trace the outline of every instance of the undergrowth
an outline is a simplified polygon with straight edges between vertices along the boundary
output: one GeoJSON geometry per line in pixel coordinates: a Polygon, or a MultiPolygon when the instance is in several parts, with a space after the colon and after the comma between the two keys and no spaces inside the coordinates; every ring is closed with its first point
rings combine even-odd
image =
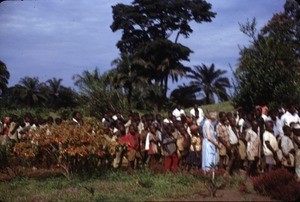
{"type": "Polygon", "coordinates": [[[173,174],[154,174],[147,170],[141,170],[132,174],[120,171],[108,170],[101,172],[92,174],[92,175],[74,177],[70,181],[63,177],[56,177],[40,180],[25,178],[24,177],[15,179],[9,182],[0,182],[0,200],[7,201],[55,201],[59,200],[66,201],[123,201],[133,201],[166,200],[172,198],[181,198],[202,192],[206,192],[203,186],[203,182],[193,175],[181,173],[173,174]]]}

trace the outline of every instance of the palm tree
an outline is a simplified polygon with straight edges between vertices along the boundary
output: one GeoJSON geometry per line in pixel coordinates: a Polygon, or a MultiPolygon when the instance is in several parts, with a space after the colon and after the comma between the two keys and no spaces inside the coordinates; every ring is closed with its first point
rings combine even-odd
{"type": "Polygon", "coordinates": [[[133,90],[139,89],[139,87],[147,85],[147,80],[145,77],[138,75],[138,74],[132,66],[136,64],[133,60],[132,56],[129,55],[125,53],[122,53],[120,58],[114,59],[111,66],[116,67],[108,73],[108,77],[110,77],[113,83],[116,88],[121,87],[126,89],[127,97],[127,101],[129,105],[130,107],[131,105],[133,90]]]}
{"type": "Polygon", "coordinates": [[[46,81],[48,85],[47,87],[49,92],[49,98],[50,104],[52,104],[57,107],[58,107],[58,100],[60,93],[60,92],[62,85],[61,86],[62,79],[53,78],[51,79],[50,79],[46,81]]]}
{"type": "Polygon", "coordinates": [[[159,85],[165,99],[168,90],[169,78],[173,82],[177,82],[179,78],[185,76],[190,70],[190,68],[182,64],[182,61],[189,61],[188,56],[192,51],[188,48],[176,43],[174,44],[168,40],[161,39],[147,45],[138,52],[137,56],[134,61],[134,63],[138,63],[142,68],[144,70],[140,73],[150,79],[155,81],[155,85],[159,85]]]}
{"type": "Polygon", "coordinates": [[[178,63],[172,63],[168,58],[164,58],[164,59],[160,61],[146,62],[145,60],[141,59],[135,60],[135,64],[136,63],[144,67],[145,70],[144,73],[145,76],[149,77],[149,80],[155,79],[155,86],[159,85],[160,86],[160,90],[162,93],[163,98],[166,98],[167,90],[168,90],[169,78],[171,78],[172,82],[178,82],[179,78],[184,76],[188,72],[189,72],[190,68],[183,65],[177,62],[178,63]]]}
{"type": "Polygon", "coordinates": [[[110,79],[107,74],[100,74],[97,68],[93,72],[85,71],[80,75],[74,75],[72,80],[75,80],[75,85],[79,87],[81,92],[82,97],[84,101],[89,108],[91,114],[95,116],[99,116],[104,115],[100,113],[102,113],[114,111],[118,110],[122,110],[123,106],[125,105],[122,98],[124,97],[119,91],[112,87],[110,79]]]}
{"type": "Polygon", "coordinates": [[[55,96],[58,97],[60,88],[61,88],[61,85],[62,79],[53,78],[51,79],[50,79],[46,81],[49,85],[50,93],[55,96]]]}
{"type": "Polygon", "coordinates": [[[37,104],[41,104],[42,102],[47,100],[46,95],[42,93],[41,89],[44,88],[45,84],[44,83],[40,83],[38,77],[32,77],[34,78],[29,77],[25,77],[20,79],[19,84],[15,85],[12,90],[13,95],[22,102],[26,103],[28,106],[32,107],[36,105],[37,104]]]}
{"type": "Polygon", "coordinates": [[[90,72],[86,70],[80,75],[78,74],[73,76],[73,80],[76,82],[74,84],[79,87],[82,92],[88,94],[88,93],[98,89],[99,87],[103,87],[103,81],[104,81],[99,72],[97,68],[94,68],[96,69],[92,72],[90,72]]]}
{"type": "Polygon", "coordinates": [[[66,86],[61,85],[58,92],[58,97],[55,97],[55,107],[60,108],[65,108],[70,107],[72,108],[77,106],[80,105],[80,102],[78,102],[78,95],[74,90],[69,87],[64,87],[66,86]]]}
{"type": "Polygon", "coordinates": [[[199,103],[199,100],[197,100],[196,92],[198,91],[198,87],[193,85],[189,85],[183,84],[184,85],[179,85],[178,88],[175,89],[171,92],[170,97],[174,102],[174,103],[182,105],[184,107],[188,107],[192,106],[196,103],[199,103]]]}
{"type": "Polygon", "coordinates": [[[205,95],[206,100],[206,104],[210,104],[214,99],[214,95],[216,95],[219,101],[224,101],[228,100],[228,95],[226,91],[226,89],[231,87],[229,80],[226,76],[225,78],[224,75],[228,71],[224,70],[217,70],[215,69],[215,65],[213,64],[209,67],[205,66],[207,65],[201,64],[203,65],[194,66],[194,70],[192,70],[188,73],[187,77],[193,80],[189,83],[198,87],[198,91],[203,91],[205,95]]]}
{"type": "Polygon", "coordinates": [[[5,64],[5,63],[0,60],[0,90],[2,91],[1,94],[4,94],[6,92],[7,88],[8,80],[10,76],[10,73],[9,73],[5,64]]]}

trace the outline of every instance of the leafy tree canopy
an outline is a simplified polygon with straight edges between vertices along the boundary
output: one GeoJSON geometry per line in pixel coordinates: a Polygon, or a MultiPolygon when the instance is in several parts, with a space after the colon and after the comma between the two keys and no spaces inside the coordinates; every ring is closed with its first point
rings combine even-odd
{"type": "Polygon", "coordinates": [[[132,64],[135,64],[132,71],[136,71],[138,76],[147,77],[150,83],[155,81],[155,89],[158,85],[164,99],[168,89],[168,78],[171,77],[172,81],[177,81],[179,76],[184,76],[189,68],[183,65],[181,61],[189,61],[189,55],[193,51],[178,42],[180,34],[187,39],[193,31],[190,25],[191,22],[201,23],[204,22],[210,22],[213,17],[215,17],[215,13],[210,11],[212,5],[202,0],[165,0],[161,1],[139,0],[134,0],[131,5],[119,4],[112,7],[113,15],[113,21],[111,28],[113,32],[122,31],[122,38],[118,41],[117,46],[121,53],[127,53],[132,59],[132,64]]]}
{"type": "Polygon", "coordinates": [[[118,111],[122,111],[125,107],[126,101],[124,100],[124,96],[120,90],[113,88],[111,79],[106,72],[106,74],[100,74],[97,68],[94,71],[90,72],[86,70],[81,74],[74,75],[73,78],[75,85],[79,87],[82,103],[84,103],[87,110],[91,116],[94,116],[99,118],[103,116],[103,113],[118,111]]]}
{"type": "Polygon", "coordinates": [[[8,79],[10,78],[10,74],[9,71],[8,71],[6,66],[5,63],[0,60],[0,92],[1,94],[5,93],[7,89],[8,79]]]}
{"type": "Polygon", "coordinates": [[[241,31],[251,38],[251,45],[248,47],[243,47],[240,52],[239,66],[235,73],[237,83],[237,87],[234,99],[235,104],[243,107],[249,110],[255,105],[263,105],[267,104],[273,107],[277,107],[299,98],[300,70],[300,59],[299,55],[300,51],[299,40],[300,33],[299,14],[299,3],[289,0],[285,5],[286,12],[275,14],[266,26],[258,33],[255,28],[256,23],[254,18],[253,22],[248,22],[244,25],[241,25],[241,31]]]}
{"type": "Polygon", "coordinates": [[[212,5],[202,0],[164,0],[160,1],[142,0],[134,0],[131,5],[118,4],[112,7],[113,9],[113,23],[111,26],[112,31],[122,30],[122,38],[117,45],[121,52],[125,52],[134,53],[136,49],[149,42],[150,41],[154,41],[158,39],[167,39],[171,37],[174,32],[177,32],[176,40],[180,34],[187,38],[193,31],[189,24],[192,20],[198,23],[205,22],[210,22],[211,18],[215,17],[215,13],[210,11],[212,5]]]}
{"type": "Polygon", "coordinates": [[[10,89],[11,91],[12,96],[19,102],[31,107],[37,106],[42,104],[47,100],[47,96],[43,93],[42,94],[42,90],[45,86],[45,84],[40,82],[38,77],[24,77],[20,79],[19,84],[18,84],[14,86],[10,89]]]}

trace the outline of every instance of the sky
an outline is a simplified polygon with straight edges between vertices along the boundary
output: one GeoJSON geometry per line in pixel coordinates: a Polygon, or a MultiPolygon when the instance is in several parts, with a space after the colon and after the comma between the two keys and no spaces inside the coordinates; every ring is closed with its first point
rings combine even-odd
{"type": "MultiPolygon", "coordinates": [[[[84,70],[93,71],[96,67],[102,73],[111,69],[111,62],[119,56],[119,51],[116,46],[117,41],[121,38],[121,32],[112,32],[109,26],[113,23],[111,6],[120,3],[129,4],[133,1],[125,0],[46,0],[13,1],[13,0],[0,3],[0,60],[5,63],[10,73],[9,86],[13,86],[26,76],[39,78],[40,82],[44,82],[52,78],[61,78],[63,86],[74,87],[74,81],[72,77],[77,74],[81,74],[84,70]]],[[[213,62],[216,68],[227,70],[230,78],[230,71],[229,64],[235,69],[239,56],[239,46],[249,46],[249,39],[239,30],[239,23],[245,23],[247,19],[251,20],[255,17],[257,21],[257,29],[262,28],[275,13],[283,11],[284,0],[207,0],[212,6],[212,11],[218,13],[211,23],[193,24],[193,32],[188,39],[179,38],[179,42],[189,47],[194,53],[190,55],[190,62],[185,64],[191,67],[203,64],[210,66],[213,62]]],[[[183,79],[177,83],[169,85],[171,90],[180,84],[188,82],[183,79]]]]}

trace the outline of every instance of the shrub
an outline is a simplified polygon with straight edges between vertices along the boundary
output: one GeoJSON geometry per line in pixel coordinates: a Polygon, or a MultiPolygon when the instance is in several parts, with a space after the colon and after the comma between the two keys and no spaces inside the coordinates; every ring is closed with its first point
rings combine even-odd
{"type": "Polygon", "coordinates": [[[286,200],[295,200],[300,198],[300,183],[296,181],[294,175],[289,172],[285,169],[281,168],[263,175],[253,178],[253,182],[254,190],[262,194],[266,194],[271,196],[271,197],[275,199],[286,200]]]}
{"type": "Polygon", "coordinates": [[[288,201],[299,201],[300,199],[300,183],[294,180],[287,184],[286,185],[282,184],[280,185],[270,192],[272,197],[275,199],[283,200],[288,201]]]}
{"type": "Polygon", "coordinates": [[[64,174],[68,177],[73,173],[79,173],[85,171],[91,171],[96,169],[102,159],[107,160],[114,154],[117,145],[110,142],[105,138],[102,126],[95,122],[94,124],[87,123],[83,126],[78,126],[74,124],[64,123],[58,126],[53,126],[49,128],[45,127],[38,130],[30,130],[27,136],[22,141],[15,144],[14,148],[14,152],[19,159],[31,163],[27,166],[32,166],[41,167],[41,165],[47,166],[47,167],[59,165],[64,170],[64,174]]]}

